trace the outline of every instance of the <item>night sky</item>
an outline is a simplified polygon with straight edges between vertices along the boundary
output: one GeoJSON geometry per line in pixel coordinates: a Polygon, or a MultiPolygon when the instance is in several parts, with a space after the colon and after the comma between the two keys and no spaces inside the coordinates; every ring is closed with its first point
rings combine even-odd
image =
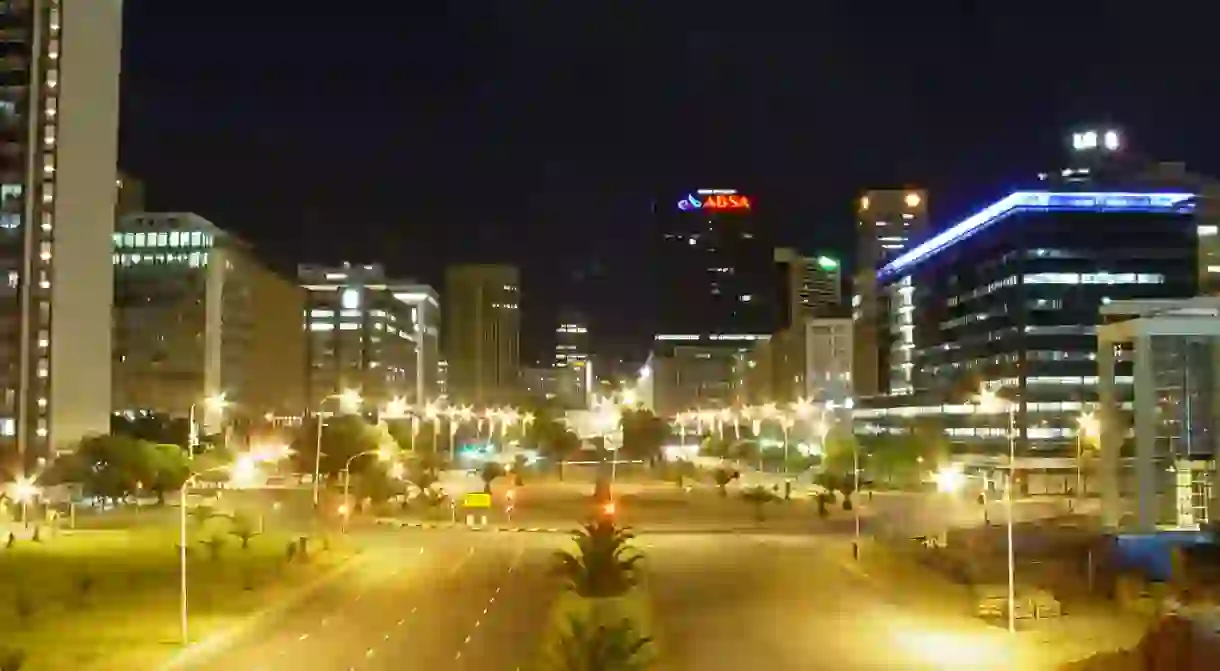
{"type": "Polygon", "coordinates": [[[942,226],[1039,170],[1060,166],[1065,129],[1082,121],[1117,121],[1142,152],[1220,175],[1220,13],[1203,2],[932,2],[900,4],[852,1],[517,0],[308,2],[268,0],[244,3],[126,0],[121,167],[146,180],[151,209],[193,211],[250,240],[275,263],[383,261],[395,275],[439,283],[445,262],[502,261],[523,265],[526,354],[545,346],[559,305],[573,305],[592,313],[603,342],[641,335],[633,307],[647,288],[636,278],[655,203],[667,208],[685,189],[732,186],[754,195],[761,222],[797,248],[852,254],[853,198],[863,188],[919,184],[930,188],[935,226],[942,226]]]}

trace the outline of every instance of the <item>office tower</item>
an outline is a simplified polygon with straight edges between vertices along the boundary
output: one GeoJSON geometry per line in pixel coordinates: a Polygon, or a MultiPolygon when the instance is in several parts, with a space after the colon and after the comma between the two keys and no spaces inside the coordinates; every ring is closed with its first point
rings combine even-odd
{"type": "Polygon", "coordinates": [[[868,190],[857,201],[857,245],[858,251],[856,275],[853,281],[852,316],[854,322],[853,347],[853,387],[857,395],[869,396],[881,393],[883,372],[888,363],[888,343],[880,341],[883,331],[880,325],[886,314],[885,296],[879,292],[876,282],[876,270],[906,250],[913,240],[922,239],[927,233],[928,195],[923,189],[868,190]]]}
{"type": "Polygon", "coordinates": [[[0,3],[0,204],[0,255],[8,277],[5,300],[0,303],[6,326],[0,336],[4,365],[0,370],[0,452],[16,451],[25,466],[37,457],[72,448],[85,435],[109,431],[112,285],[111,242],[115,216],[118,95],[122,26],[119,0],[29,0],[0,3]]]}
{"type": "Polygon", "coordinates": [[[293,279],[279,275],[262,263],[248,244],[192,213],[136,213],[121,218],[113,238],[114,295],[113,399],[115,411],[148,411],[186,417],[196,405],[196,418],[208,434],[220,430],[221,414],[202,403],[203,399],[222,393],[234,404],[227,412],[251,417],[299,415],[304,405],[305,346],[303,328],[304,293],[293,279]]]}
{"type": "Polygon", "coordinates": [[[589,398],[593,382],[592,362],[590,358],[590,339],[588,321],[584,315],[573,312],[566,312],[561,315],[555,336],[556,341],[554,360],[557,399],[563,407],[573,409],[589,407],[589,398]]]}
{"type": "Polygon", "coordinates": [[[557,373],[561,371],[550,362],[536,362],[531,366],[521,367],[521,386],[525,397],[537,403],[545,403],[556,399],[558,395],[557,373]]]}
{"type": "Polygon", "coordinates": [[[448,394],[454,402],[482,406],[492,406],[516,401],[519,383],[520,281],[518,268],[509,265],[470,264],[450,266],[446,270],[445,292],[446,310],[444,331],[445,353],[448,364],[448,394]]]}
{"type": "Polygon", "coordinates": [[[325,408],[328,399],[349,389],[360,392],[366,411],[380,411],[391,401],[399,399],[411,404],[427,403],[439,396],[437,377],[439,373],[436,342],[440,319],[439,302],[435,291],[429,286],[415,282],[389,279],[382,265],[345,263],[337,267],[303,265],[298,268],[298,278],[307,293],[307,399],[311,409],[325,408]]]}
{"type": "Polygon", "coordinates": [[[853,343],[853,321],[846,316],[836,317],[828,316],[807,319],[803,324],[802,361],[803,365],[801,373],[803,385],[802,396],[815,402],[845,404],[853,395],[852,383],[853,343]]]}
{"type": "MultiPolygon", "coordinates": [[[[894,343],[884,380],[890,396],[865,412],[883,423],[929,414],[944,419],[950,439],[975,452],[1008,436],[1007,418],[997,414],[974,417],[944,409],[972,404],[981,387],[999,392],[1015,403],[1017,450],[1023,454],[1044,455],[1074,450],[1080,415],[1097,400],[1097,328],[1102,307],[1113,301],[1194,296],[1199,288],[1200,241],[1216,231],[1196,222],[1194,193],[1150,190],[1138,181],[1115,183],[1098,181],[1016,192],[986,206],[888,263],[877,272],[877,282],[888,301],[882,341],[894,343]]],[[[1130,394],[1130,362],[1119,361],[1117,384],[1121,393],[1130,394]]]]}
{"type": "Polygon", "coordinates": [[[652,402],[656,412],[662,416],[670,417],[679,412],[700,408],[706,409],[726,407],[740,403],[746,382],[745,377],[749,363],[744,363],[758,342],[770,340],[771,336],[766,334],[714,334],[710,336],[699,336],[692,334],[658,334],[655,338],[648,366],[650,373],[652,402]]]}
{"type": "Polygon", "coordinates": [[[784,310],[782,327],[786,328],[803,323],[805,319],[837,311],[842,304],[842,284],[841,267],[838,259],[824,254],[806,256],[791,248],[777,248],[774,253],[774,261],[779,267],[782,279],[782,293],[784,310]]]}
{"type": "Polygon", "coordinates": [[[659,229],[656,234],[657,251],[651,270],[654,274],[655,325],[657,333],[698,335],[742,333],[769,334],[781,325],[784,310],[779,301],[781,279],[775,265],[774,246],[755,213],[755,203],[747,196],[730,189],[701,189],[675,202],[658,204],[656,215],[659,229]]]}

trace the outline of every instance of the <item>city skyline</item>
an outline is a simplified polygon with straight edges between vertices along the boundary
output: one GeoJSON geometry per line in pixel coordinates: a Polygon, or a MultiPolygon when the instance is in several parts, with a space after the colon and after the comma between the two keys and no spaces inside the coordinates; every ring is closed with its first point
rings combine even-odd
{"type": "MultiPolygon", "coordinates": [[[[1220,172],[1206,148],[1216,143],[1194,88],[1182,28],[1153,32],[1120,16],[1096,16],[1094,32],[1042,20],[1035,8],[1012,8],[1002,21],[908,10],[880,17],[833,9],[812,23],[802,10],[757,13],[736,30],[689,23],[681,3],[611,14],[595,11],[578,25],[638,31],[630,46],[569,25],[565,12],[526,8],[501,18],[476,8],[438,15],[368,7],[360,41],[397,44],[401,51],[385,58],[338,49],[323,72],[333,105],[302,94],[314,86],[285,63],[294,49],[272,38],[284,15],[270,2],[234,28],[227,12],[201,5],[186,12],[143,0],[127,2],[122,166],[148,179],[151,209],[195,211],[252,241],[286,268],[300,262],[379,261],[393,272],[438,285],[442,262],[513,262],[523,267],[526,345],[540,356],[560,305],[577,304],[595,316],[632,314],[617,291],[647,234],[654,203],[669,205],[690,189],[724,185],[755,195],[758,215],[775,221],[782,243],[804,251],[831,250],[852,260],[854,202],[862,190],[919,184],[932,194],[934,223],[954,220],[1040,170],[1057,165],[1067,127],[1099,119],[1122,122],[1134,147],[1167,160],[1183,160],[1202,173],[1220,172]],[[1110,41],[1126,33],[1157,43],[1133,72],[1110,41]],[[1070,69],[1032,45],[1069,37],[1077,54],[1070,69]],[[317,140],[312,128],[356,126],[376,140],[317,140]],[[176,45],[201,43],[224,27],[227,48],[204,59],[176,45]],[[847,35],[960,35],[964,40],[850,40],[847,35]],[[1012,32],[1043,36],[998,52],[985,45],[1012,32]],[[1162,108],[1148,90],[1175,95],[1174,124],[1161,123],[1162,108]],[[1041,70],[1015,96],[1005,72],[1041,70]],[[572,49],[571,65],[544,59],[549,47],[572,49]],[[816,36],[788,39],[780,24],[804,25],[816,36]],[[1125,71],[1123,88],[1090,72],[1125,71]],[[322,164],[310,158],[326,144],[336,152],[322,164]],[[747,29],[780,32],[766,45],[747,29]],[[386,81],[403,82],[407,95],[382,90],[386,81]],[[912,84],[936,71],[937,87],[912,84]],[[647,99],[648,114],[626,103],[647,99]],[[572,73],[580,66],[595,74],[585,78],[572,73]]],[[[293,33],[347,39],[329,15],[292,6],[293,33]]],[[[614,322],[598,336],[642,338],[633,325],[614,322]]]]}

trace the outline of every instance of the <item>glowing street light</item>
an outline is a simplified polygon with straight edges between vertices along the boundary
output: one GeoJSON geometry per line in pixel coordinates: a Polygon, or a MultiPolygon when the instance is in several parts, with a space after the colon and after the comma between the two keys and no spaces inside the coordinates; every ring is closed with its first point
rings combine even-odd
{"type": "MultiPolygon", "coordinates": [[[[392,451],[384,447],[381,447],[376,449],[363,451],[353,455],[347,459],[342,470],[344,482],[343,485],[343,508],[347,508],[350,483],[350,466],[353,461],[359,457],[376,454],[381,461],[386,462],[392,460],[394,455],[392,451]]],[[[348,521],[350,516],[347,512],[343,512],[343,532],[347,533],[348,521]]]]}
{"type": "MultiPolygon", "coordinates": [[[[196,408],[199,402],[191,404],[189,408],[188,428],[189,432],[188,443],[190,450],[190,456],[193,458],[199,444],[199,428],[196,418],[196,408]]],[[[201,401],[206,411],[211,412],[222,412],[229,404],[223,391],[206,397],[201,401]]]]}
{"type": "Polygon", "coordinates": [[[1015,417],[1016,403],[1000,398],[994,391],[982,388],[979,395],[979,407],[985,412],[1007,412],[1009,428],[1009,469],[1008,480],[1005,490],[1005,502],[1007,522],[1008,586],[1008,628],[1010,633],[1015,633],[1015,562],[1013,536],[1013,503],[1012,492],[1015,481],[1015,417]]]}
{"type": "Polygon", "coordinates": [[[346,414],[357,414],[364,400],[358,390],[352,389],[346,389],[338,395],[340,411],[346,414]]]}
{"type": "Polygon", "coordinates": [[[939,492],[949,494],[953,494],[959,492],[963,489],[965,482],[965,475],[959,468],[942,468],[933,475],[939,492]]]}
{"type": "Polygon", "coordinates": [[[1077,478],[1076,495],[1078,499],[1084,496],[1082,461],[1083,457],[1083,439],[1087,437],[1092,440],[1100,437],[1101,429],[1100,419],[1094,413],[1090,412],[1081,415],[1077,419],[1078,426],[1077,435],[1076,464],[1077,478]]]}
{"type": "Polygon", "coordinates": [[[189,644],[189,621],[187,575],[187,498],[189,489],[196,478],[206,473],[229,470],[233,482],[251,482],[257,475],[257,466],[260,460],[255,454],[243,454],[233,463],[219,465],[199,471],[190,471],[180,488],[180,616],[181,642],[184,646],[189,644]]]}
{"type": "Polygon", "coordinates": [[[408,411],[408,405],[405,399],[401,397],[395,397],[387,403],[381,414],[382,417],[388,419],[397,419],[406,418],[408,411]]]}

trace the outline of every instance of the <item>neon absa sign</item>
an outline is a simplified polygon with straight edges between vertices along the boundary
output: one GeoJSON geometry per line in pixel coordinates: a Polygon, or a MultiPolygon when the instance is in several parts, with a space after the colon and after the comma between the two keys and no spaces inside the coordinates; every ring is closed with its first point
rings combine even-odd
{"type": "Polygon", "coordinates": [[[694,194],[689,194],[678,202],[678,209],[683,211],[704,210],[750,210],[752,205],[750,198],[730,190],[702,190],[694,194]]]}

